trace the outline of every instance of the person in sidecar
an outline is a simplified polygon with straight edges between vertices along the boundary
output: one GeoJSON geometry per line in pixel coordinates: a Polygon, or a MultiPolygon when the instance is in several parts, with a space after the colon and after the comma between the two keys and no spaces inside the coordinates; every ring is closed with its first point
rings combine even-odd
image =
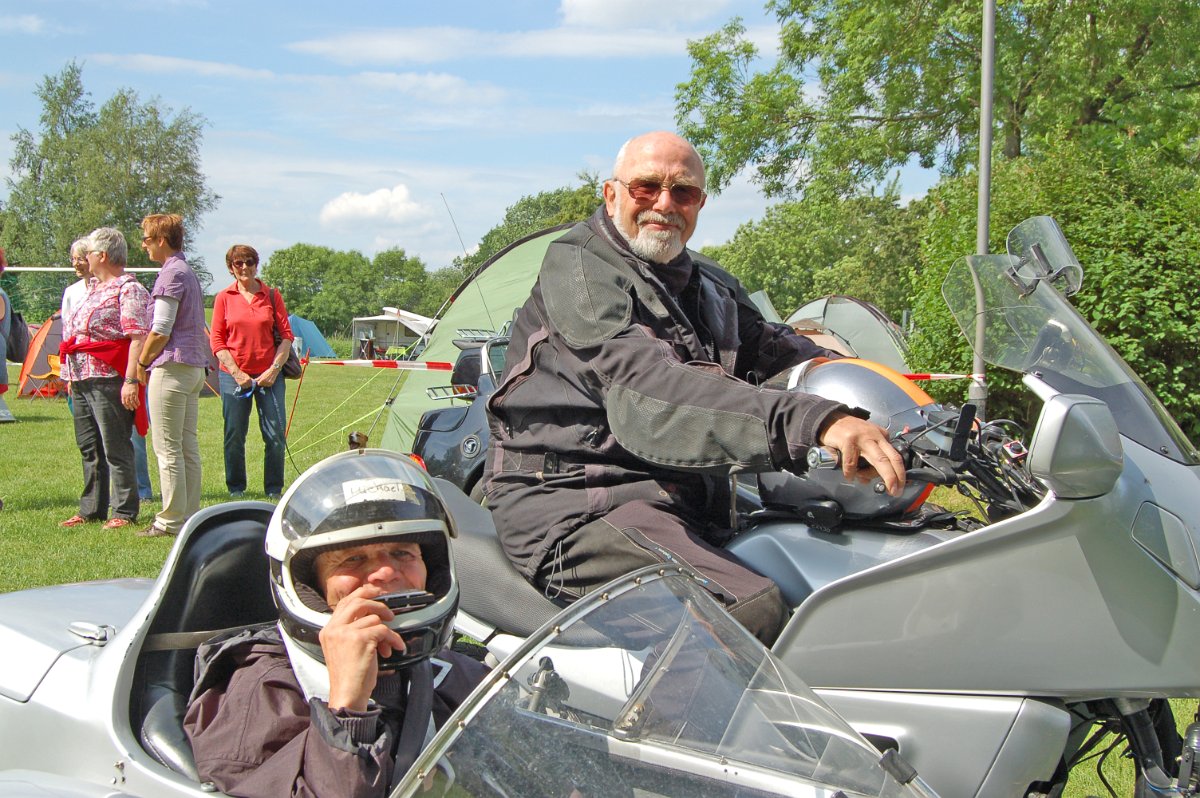
{"type": "Polygon", "coordinates": [[[793,365],[817,357],[838,357],[785,326],[765,322],[738,281],[709,259],[685,248],[706,200],[704,166],[693,145],[671,132],[653,132],[630,139],[618,153],[611,178],[603,184],[604,205],[549,246],[532,294],[516,315],[501,383],[488,402],[490,434],[485,491],[505,551],[520,572],[549,596],[572,600],[622,574],[659,561],[682,561],[710,580],[711,592],[755,635],[770,645],[789,614],[777,586],[720,548],[730,535],[728,477],[732,471],[804,470],[807,449],[817,443],[841,452],[845,476],[855,476],[860,455],[883,480],[889,493],[898,496],[904,485],[904,465],[882,428],[861,418],[865,413],[817,396],[760,389],[761,382],[793,365]]]}
{"type": "Polygon", "coordinates": [[[196,680],[184,722],[200,777],[233,796],[382,796],[403,774],[425,742],[433,723],[440,726],[487,672],[482,663],[446,649],[459,596],[449,544],[454,525],[428,475],[403,454],[365,448],[337,455],[311,468],[287,491],[269,522],[266,541],[272,591],[279,614],[279,624],[253,628],[207,642],[197,653],[196,680]]]}

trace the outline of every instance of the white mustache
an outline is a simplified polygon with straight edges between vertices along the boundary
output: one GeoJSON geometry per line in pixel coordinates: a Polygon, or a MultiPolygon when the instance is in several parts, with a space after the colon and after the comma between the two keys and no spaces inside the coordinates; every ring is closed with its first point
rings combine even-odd
{"type": "Polygon", "coordinates": [[[682,215],[675,213],[669,213],[665,214],[652,210],[646,210],[637,215],[637,221],[639,225],[651,223],[667,224],[682,228],[684,221],[682,215]]]}

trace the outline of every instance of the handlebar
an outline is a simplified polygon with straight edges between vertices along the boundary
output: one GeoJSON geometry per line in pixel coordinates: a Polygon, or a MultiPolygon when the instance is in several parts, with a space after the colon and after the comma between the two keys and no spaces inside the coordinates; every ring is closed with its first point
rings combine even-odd
{"type": "MultiPolygon", "coordinates": [[[[950,485],[958,483],[958,476],[952,470],[939,468],[928,465],[924,467],[909,468],[905,472],[905,480],[925,482],[937,485],[950,485]]],[[[814,446],[809,449],[807,456],[809,470],[833,470],[841,468],[840,452],[821,446],[814,446]]],[[[859,466],[864,469],[870,467],[868,463],[860,458],[859,466]]],[[[906,448],[900,442],[896,442],[903,456],[906,448]]]]}

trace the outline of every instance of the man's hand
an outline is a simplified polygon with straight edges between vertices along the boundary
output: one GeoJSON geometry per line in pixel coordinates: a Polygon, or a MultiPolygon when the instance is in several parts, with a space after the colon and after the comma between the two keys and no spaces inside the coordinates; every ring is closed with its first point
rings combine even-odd
{"type": "Polygon", "coordinates": [[[905,484],[905,470],[902,458],[891,444],[884,429],[873,423],[847,414],[835,414],[819,435],[819,444],[839,452],[844,476],[848,481],[857,477],[866,481],[876,474],[881,477],[890,495],[899,496],[905,484]],[[860,456],[869,463],[873,470],[859,474],[858,463],[860,456]]]}
{"type": "Polygon", "coordinates": [[[403,651],[405,646],[399,634],[385,625],[394,618],[394,613],[382,603],[373,600],[384,592],[374,584],[364,584],[338,602],[331,618],[319,635],[319,639],[328,669],[330,681],[329,709],[334,710],[342,707],[361,712],[367,709],[368,700],[375,687],[378,676],[378,656],[389,656],[395,651],[403,651]]]}

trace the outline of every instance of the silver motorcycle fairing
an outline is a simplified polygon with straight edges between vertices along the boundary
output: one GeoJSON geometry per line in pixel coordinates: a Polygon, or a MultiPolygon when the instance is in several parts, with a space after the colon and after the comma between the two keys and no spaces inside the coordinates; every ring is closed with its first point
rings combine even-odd
{"type": "Polygon", "coordinates": [[[1050,489],[1040,505],[980,530],[846,576],[818,590],[801,604],[773,650],[815,686],[1042,696],[1073,700],[1121,696],[1200,696],[1200,594],[1188,583],[1199,574],[1200,471],[1193,447],[1128,366],[1048,282],[1055,275],[1072,276],[1077,265],[1070,257],[1047,261],[1066,247],[1055,224],[1043,217],[1018,226],[1020,246],[1037,255],[973,256],[959,260],[948,276],[942,293],[964,332],[995,364],[1029,369],[1027,380],[1046,404],[1027,455],[1035,477],[1050,489]],[[1122,412],[1105,413],[1098,404],[1119,398],[1122,412]],[[880,669],[878,661],[897,663],[880,669]]]}
{"type": "Polygon", "coordinates": [[[456,778],[470,795],[566,795],[574,788],[587,795],[648,795],[828,796],[840,788],[846,796],[914,796],[931,794],[918,778],[901,785],[881,762],[880,753],[845,724],[721,608],[690,574],[675,566],[652,566],[616,580],[572,605],[518,647],[452,717],[399,786],[396,795],[416,790],[428,776],[436,786],[456,778]]]}

